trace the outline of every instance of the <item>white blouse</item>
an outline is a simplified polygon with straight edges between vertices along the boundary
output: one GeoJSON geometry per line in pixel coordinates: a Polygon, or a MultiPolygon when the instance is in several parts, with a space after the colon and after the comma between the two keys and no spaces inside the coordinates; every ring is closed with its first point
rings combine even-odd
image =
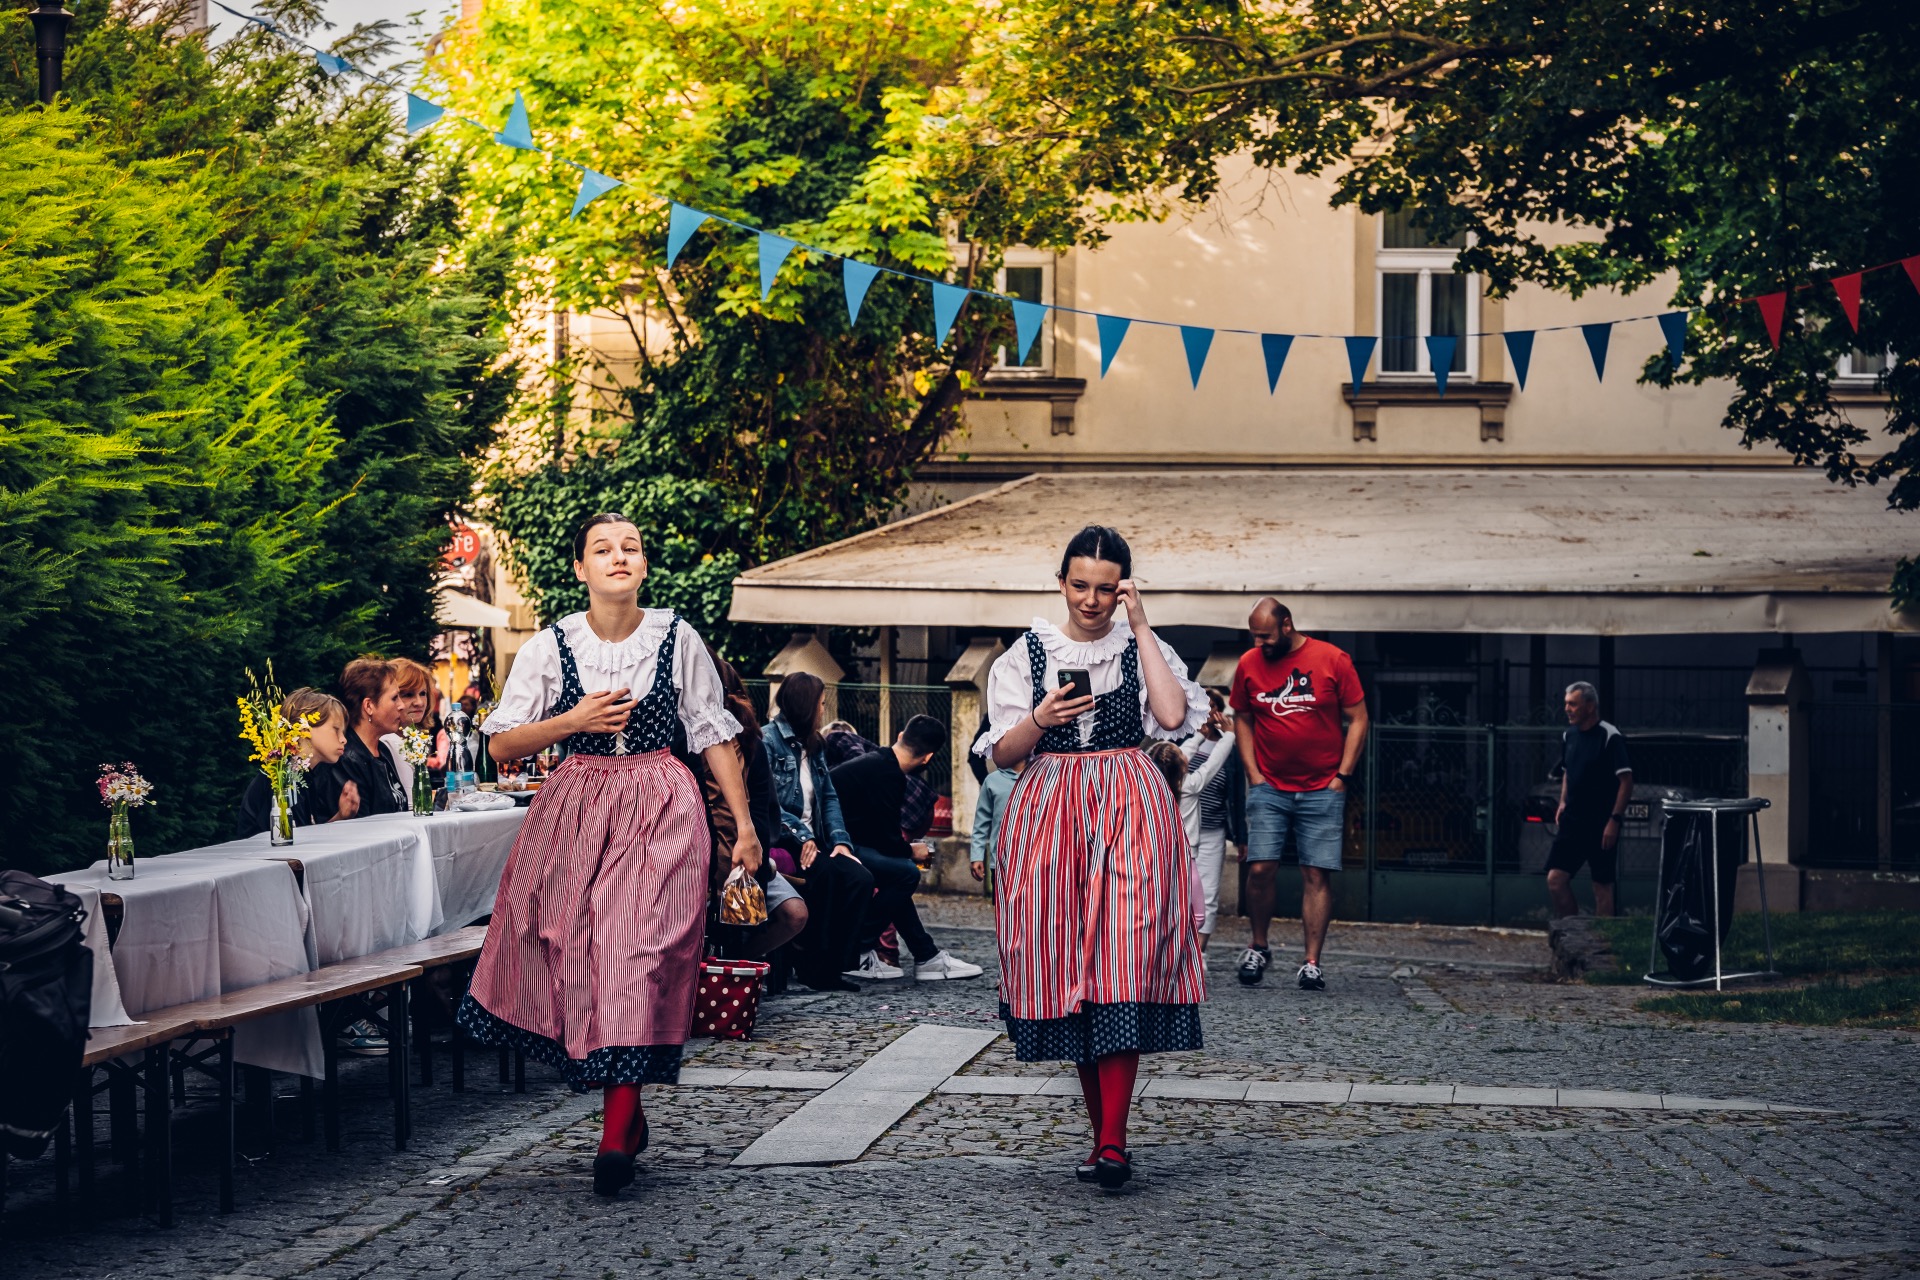
{"type": "MultiPolygon", "coordinates": [[[[564,618],[558,623],[574,656],[582,690],[589,693],[627,688],[634,699],[644,699],[654,687],[658,654],[673,612],[662,609],[647,609],[640,625],[623,641],[603,642],[592,630],[583,611],[564,618]]],[[[691,624],[679,619],[672,674],[678,693],[678,715],[693,754],[739,736],[740,723],[725,709],[723,685],[703,641],[691,624]]],[[[543,628],[519,650],[497,704],[481,728],[490,735],[550,718],[564,686],[560,650],[550,628],[543,628]]]]}
{"type": "MultiPolygon", "coordinates": [[[[1109,694],[1123,683],[1122,656],[1133,633],[1124,618],[1116,617],[1107,635],[1092,642],[1075,642],[1053,623],[1035,618],[1030,633],[1038,637],[1047,656],[1043,687],[1050,689],[1057,683],[1056,672],[1063,668],[1088,670],[1094,695],[1109,694]]],[[[991,759],[990,750],[1001,738],[1030,714],[1034,707],[1031,664],[1024,634],[990,668],[986,693],[988,726],[972,747],[974,753],[991,759]]],[[[1210,705],[1203,689],[1188,678],[1185,664],[1173,649],[1155,635],[1154,640],[1183,689],[1187,713],[1180,727],[1165,729],[1150,711],[1144,672],[1141,679],[1140,700],[1143,736],[1178,740],[1196,731],[1206,720],[1210,705]]],[[[1081,743],[1091,742],[1098,712],[1089,711],[1077,719],[1081,743]]]]}

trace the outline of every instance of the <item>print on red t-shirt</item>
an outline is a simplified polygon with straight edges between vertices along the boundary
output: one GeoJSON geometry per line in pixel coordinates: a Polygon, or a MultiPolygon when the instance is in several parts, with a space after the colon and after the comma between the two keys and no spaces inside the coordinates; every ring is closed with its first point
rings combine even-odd
{"type": "Polygon", "coordinates": [[[1349,655],[1334,645],[1308,637],[1298,648],[1277,660],[1269,660],[1258,646],[1245,653],[1238,664],[1231,689],[1230,704],[1252,726],[1256,761],[1265,780],[1282,791],[1310,791],[1326,789],[1337,775],[1344,745],[1342,708],[1361,702],[1364,694],[1349,655]]]}

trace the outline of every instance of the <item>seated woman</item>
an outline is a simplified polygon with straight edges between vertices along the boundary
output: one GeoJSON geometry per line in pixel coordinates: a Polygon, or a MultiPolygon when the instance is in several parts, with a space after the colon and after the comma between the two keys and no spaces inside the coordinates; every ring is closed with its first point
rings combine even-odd
{"type": "MultiPolygon", "coordinates": [[[[427,733],[433,751],[440,736],[437,711],[433,704],[438,701],[438,692],[434,685],[430,669],[415,660],[403,657],[389,660],[401,704],[401,727],[415,726],[427,733]]],[[[405,758],[400,731],[382,734],[380,740],[391,752],[399,772],[402,787],[411,795],[414,766],[405,758]]],[[[444,760],[438,762],[430,755],[427,765],[430,771],[444,767],[444,760]]]]}
{"type": "Polygon", "coordinates": [[[819,726],[825,717],[825,688],[821,679],[802,671],[784,679],[776,698],[777,710],[765,737],[765,753],[771,766],[780,812],[780,829],[773,842],[793,859],[811,921],[799,944],[795,975],[815,990],[859,990],[841,974],[852,966],[874,885],[873,874],[853,853],[819,726]]]}
{"type": "MultiPolygon", "coordinates": [[[[304,686],[289,693],[282,704],[282,715],[296,723],[316,714],[319,718],[301,748],[310,764],[338,762],[346,748],[347,720],[345,706],[333,696],[304,686]]],[[[272,818],[272,788],[264,773],[254,772],[242,799],[235,830],[236,838],[246,838],[270,830],[272,818]]],[[[357,786],[349,780],[338,794],[333,812],[321,815],[310,812],[310,790],[304,787],[296,794],[293,805],[295,825],[311,825],[357,817],[360,808],[357,786]]]]}

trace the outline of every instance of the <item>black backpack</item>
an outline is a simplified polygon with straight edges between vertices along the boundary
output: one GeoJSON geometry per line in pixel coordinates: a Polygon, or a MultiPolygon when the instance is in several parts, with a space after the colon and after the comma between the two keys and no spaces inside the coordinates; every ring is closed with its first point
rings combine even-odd
{"type": "Polygon", "coordinates": [[[83,944],[84,911],[80,899],[70,891],[18,870],[0,871],[0,1149],[15,1159],[32,1159],[42,1154],[64,1115],[87,1041],[94,957],[83,944]]]}

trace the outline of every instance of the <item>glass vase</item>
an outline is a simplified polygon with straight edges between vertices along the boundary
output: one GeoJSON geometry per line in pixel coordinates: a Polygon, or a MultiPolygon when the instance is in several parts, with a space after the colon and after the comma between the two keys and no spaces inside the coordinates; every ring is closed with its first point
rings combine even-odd
{"type": "Polygon", "coordinates": [[[272,787],[272,800],[269,829],[270,845],[276,847],[287,846],[294,843],[294,797],[292,787],[277,784],[272,787]]]}
{"type": "Polygon", "coordinates": [[[413,771],[411,795],[411,811],[413,815],[423,817],[433,814],[434,790],[429,770],[424,762],[414,765],[413,771]]]}
{"type": "Polygon", "coordinates": [[[131,834],[129,812],[126,805],[115,805],[111,811],[107,866],[108,879],[116,881],[129,880],[135,877],[135,859],[134,842],[131,834]]]}

